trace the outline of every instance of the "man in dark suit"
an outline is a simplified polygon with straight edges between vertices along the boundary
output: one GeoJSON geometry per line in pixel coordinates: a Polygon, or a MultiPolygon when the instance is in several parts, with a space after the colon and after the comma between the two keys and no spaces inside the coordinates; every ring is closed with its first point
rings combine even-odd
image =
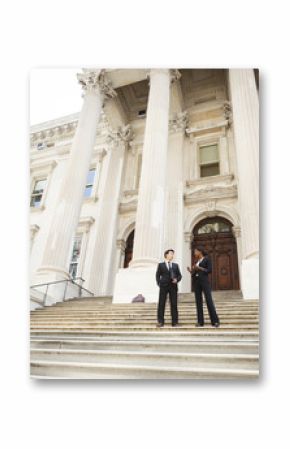
{"type": "Polygon", "coordinates": [[[169,249],[164,252],[164,262],[159,263],[157,268],[156,275],[156,281],[160,289],[159,294],[159,300],[157,314],[158,324],[157,322],[157,327],[164,327],[164,316],[167,294],[169,294],[172,322],[173,327],[179,326],[178,321],[177,295],[178,289],[178,283],[182,277],[178,264],[172,262],[174,255],[174,249],[169,249]]]}
{"type": "Polygon", "coordinates": [[[197,315],[198,321],[196,326],[200,327],[204,326],[203,301],[202,297],[202,293],[204,293],[206,303],[212,326],[216,327],[220,327],[219,319],[216,311],[211,292],[211,288],[208,277],[208,274],[212,272],[212,266],[211,261],[207,255],[203,247],[198,247],[194,249],[194,254],[197,260],[191,270],[188,266],[187,269],[193,277],[194,282],[195,300],[196,298],[197,315]]]}

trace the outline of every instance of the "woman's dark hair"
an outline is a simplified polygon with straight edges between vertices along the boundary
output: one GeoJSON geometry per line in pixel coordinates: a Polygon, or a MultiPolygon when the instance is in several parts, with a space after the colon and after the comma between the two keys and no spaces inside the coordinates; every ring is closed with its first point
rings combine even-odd
{"type": "Polygon", "coordinates": [[[164,257],[166,257],[169,252],[174,252],[172,253],[176,252],[172,249],[167,249],[164,253],[164,257]]]}
{"type": "Polygon", "coordinates": [[[194,248],[201,252],[203,256],[207,256],[208,254],[204,247],[202,246],[198,246],[194,248]]]}

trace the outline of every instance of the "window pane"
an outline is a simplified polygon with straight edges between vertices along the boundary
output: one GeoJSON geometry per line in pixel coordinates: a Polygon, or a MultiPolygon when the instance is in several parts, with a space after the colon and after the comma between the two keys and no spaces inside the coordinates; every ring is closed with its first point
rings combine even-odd
{"type": "Polygon", "coordinates": [[[86,197],[90,197],[92,192],[92,186],[87,186],[85,189],[84,196],[86,197]]]}
{"type": "Polygon", "coordinates": [[[41,202],[42,196],[43,195],[33,195],[31,198],[30,206],[33,207],[39,207],[41,202]]]}
{"type": "Polygon", "coordinates": [[[214,163],[216,164],[205,165],[200,167],[200,175],[201,177],[205,177],[214,176],[219,174],[219,163],[214,163]]]}
{"type": "Polygon", "coordinates": [[[211,145],[207,146],[204,146],[200,147],[200,160],[201,164],[217,161],[219,159],[218,156],[218,150],[217,145],[211,145]]]}
{"type": "Polygon", "coordinates": [[[36,181],[34,189],[34,192],[39,192],[43,191],[46,185],[46,179],[44,179],[36,181]]]}
{"type": "Polygon", "coordinates": [[[197,233],[200,234],[208,234],[218,232],[230,232],[231,230],[231,228],[229,224],[222,221],[218,221],[211,223],[207,223],[203,225],[198,229],[197,233]]]}
{"type": "Polygon", "coordinates": [[[88,174],[87,179],[87,184],[88,184],[92,185],[94,182],[95,173],[95,169],[91,169],[88,174]]]}

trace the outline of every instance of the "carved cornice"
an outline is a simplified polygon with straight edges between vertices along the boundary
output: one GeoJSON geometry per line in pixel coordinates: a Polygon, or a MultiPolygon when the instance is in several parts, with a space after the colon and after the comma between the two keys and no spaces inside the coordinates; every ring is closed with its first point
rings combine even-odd
{"type": "Polygon", "coordinates": [[[138,199],[137,201],[137,196],[134,196],[130,201],[126,202],[122,201],[119,205],[119,212],[122,213],[133,212],[137,210],[137,205],[138,199]]]}
{"type": "Polygon", "coordinates": [[[30,167],[31,173],[40,172],[48,174],[54,169],[57,164],[58,163],[54,160],[49,160],[51,161],[43,161],[39,162],[39,161],[30,163],[30,167]]]}
{"type": "Polygon", "coordinates": [[[237,198],[237,186],[238,185],[234,184],[230,186],[222,186],[208,185],[203,188],[193,191],[185,193],[184,198],[185,204],[187,205],[206,201],[211,200],[215,200],[225,198],[237,198]]]}
{"type": "Polygon", "coordinates": [[[234,179],[234,175],[233,174],[230,174],[226,175],[219,175],[214,177],[198,178],[200,179],[191,180],[187,180],[186,183],[186,187],[197,187],[210,184],[223,184],[230,185],[234,179]]]}
{"type": "Polygon", "coordinates": [[[77,78],[82,87],[84,93],[94,92],[99,91],[103,94],[104,98],[112,98],[117,95],[116,91],[113,89],[111,81],[108,78],[106,74],[104,69],[83,69],[83,72],[77,74],[77,78]]]}
{"type": "MultiPolygon", "coordinates": [[[[207,202],[212,205],[212,203],[218,199],[225,198],[233,198],[237,197],[237,184],[233,181],[234,179],[233,175],[226,175],[224,176],[218,176],[190,181],[186,182],[187,191],[186,191],[184,196],[185,204],[192,204],[200,202],[207,202]]],[[[215,210],[215,203],[214,205],[211,210],[215,210]]]]}
{"type": "Polygon", "coordinates": [[[81,217],[79,221],[77,229],[78,229],[78,232],[88,232],[91,226],[95,221],[95,220],[92,216],[88,216],[86,217],[81,217]]]}

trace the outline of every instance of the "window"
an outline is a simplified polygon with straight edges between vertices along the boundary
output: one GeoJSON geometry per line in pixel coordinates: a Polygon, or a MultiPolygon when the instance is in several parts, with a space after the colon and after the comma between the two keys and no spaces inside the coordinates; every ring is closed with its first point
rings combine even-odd
{"type": "Polygon", "coordinates": [[[37,150],[44,150],[45,148],[45,144],[42,142],[41,142],[37,144],[37,150]]]}
{"type": "Polygon", "coordinates": [[[34,188],[32,193],[31,198],[30,206],[32,207],[36,207],[36,208],[40,206],[45,188],[46,186],[47,180],[46,178],[44,179],[40,179],[35,182],[34,188]]]}
{"type": "Polygon", "coordinates": [[[207,222],[198,227],[197,232],[197,234],[207,234],[225,232],[231,232],[231,224],[228,222],[220,220],[214,221],[207,222]]]}
{"type": "Polygon", "coordinates": [[[85,198],[91,197],[92,195],[93,188],[95,177],[95,172],[96,172],[95,168],[91,169],[90,168],[87,178],[87,180],[84,194],[85,198]]]}
{"type": "Polygon", "coordinates": [[[218,175],[220,172],[219,162],[218,145],[216,144],[210,144],[212,145],[201,146],[199,149],[200,173],[200,177],[206,177],[218,175]]]}
{"type": "Polygon", "coordinates": [[[141,117],[145,117],[146,115],[146,109],[142,110],[139,110],[138,112],[138,116],[141,117]]]}
{"type": "Polygon", "coordinates": [[[80,256],[81,249],[81,245],[82,235],[77,235],[74,240],[73,248],[72,253],[70,264],[69,271],[70,274],[73,279],[77,277],[77,273],[80,256]]]}

